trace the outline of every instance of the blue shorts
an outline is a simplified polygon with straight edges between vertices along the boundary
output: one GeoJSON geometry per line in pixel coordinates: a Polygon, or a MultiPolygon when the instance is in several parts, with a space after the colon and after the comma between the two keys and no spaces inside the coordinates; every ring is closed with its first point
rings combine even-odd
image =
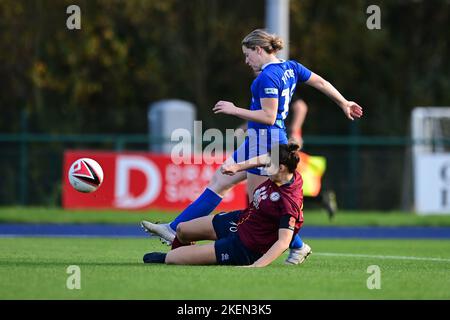
{"type": "Polygon", "coordinates": [[[250,265],[260,258],[263,255],[253,252],[245,247],[245,246],[241,241],[237,233],[237,224],[241,211],[232,211],[234,212],[217,214],[212,221],[214,229],[218,238],[215,242],[214,245],[217,263],[221,265],[250,265]]]}
{"type": "MultiPolygon", "coordinates": [[[[237,149],[233,154],[233,158],[236,163],[239,163],[256,157],[260,155],[267,154],[270,150],[272,145],[277,143],[280,144],[287,144],[287,138],[285,130],[277,129],[279,130],[265,130],[257,131],[254,129],[249,129],[247,132],[247,136],[244,141],[237,149]]],[[[258,175],[263,176],[267,176],[265,168],[254,168],[246,170],[247,172],[258,175]]]]}

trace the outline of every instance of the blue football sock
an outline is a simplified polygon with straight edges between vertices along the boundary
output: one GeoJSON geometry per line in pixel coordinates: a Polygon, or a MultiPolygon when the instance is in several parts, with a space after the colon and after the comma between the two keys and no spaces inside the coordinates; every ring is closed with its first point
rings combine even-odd
{"type": "Polygon", "coordinates": [[[209,215],[219,204],[223,199],[213,191],[208,188],[206,188],[204,192],[192,203],[182,212],[180,213],[172,223],[170,223],[170,227],[174,230],[176,230],[178,224],[182,222],[189,221],[193,219],[209,215]]]}
{"type": "Polygon", "coordinates": [[[296,234],[291,243],[289,247],[292,249],[298,249],[302,247],[303,246],[303,242],[299,235],[300,234],[296,234]]]}

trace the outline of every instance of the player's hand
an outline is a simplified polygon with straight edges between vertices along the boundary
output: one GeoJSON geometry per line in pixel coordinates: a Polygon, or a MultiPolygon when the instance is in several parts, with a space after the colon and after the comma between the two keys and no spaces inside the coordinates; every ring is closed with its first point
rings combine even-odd
{"type": "Polygon", "coordinates": [[[291,133],[290,137],[288,142],[293,142],[298,144],[300,148],[301,150],[303,146],[303,141],[302,137],[301,132],[300,130],[292,130],[291,133]]]}
{"type": "Polygon", "coordinates": [[[224,113],[222,114],[235,115],[236,113],[237,108],[232,102],[224,101],[220,101],[216,103],[217,104],[213,107],[213,111],[215,114],[224,113]]]}
{"type": "Polygon", "coordinates": [[[226,164],[226,163],[222,165],[220,169],[222,174],[231,176],[235,175],[238,171],[239,167],[237,164],[226,164]]]}
{"type": "Polygon", "coordinates": [[[361,106],[360,106],[356,103],[352,101],[347,101],[342,107],[343,110],[345,114],[350,120],[354,120],[354,118],[361,118],[363,114],[363,110],[361,106]]]}

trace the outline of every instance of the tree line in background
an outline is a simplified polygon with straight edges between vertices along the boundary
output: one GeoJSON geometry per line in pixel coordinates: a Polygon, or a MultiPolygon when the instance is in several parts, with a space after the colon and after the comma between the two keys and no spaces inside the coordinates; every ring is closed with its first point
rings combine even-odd
{"type": "MultiPolygon", "coordinates": [[[[26,114],[29,132],[54,134],[109,133],[148,133],[147,110],[149,105],[161,99],[176,98],[189,101],[197,105],[197,119],[203,121],[203,129],[214,128],[224,129],[237,127],[243,122],[231,116],[213,114],[211,109],[218,100],[229,100],[242,107],[249,106],[252,71],[245,65],[241,47],[241,39],[253,29],[265,26],[265,0],[69,0],[0,0],[0,133],[20,133],[26,114]],[[81,30],[70,30],[66,27],[67,7],[74,4],[81,8],[81,30]]],[[[306,100],[310,108],[304,130],[305,135],[344,135],[357,132],[365,135],[408,136],[410,113],[414,106],[450,106],[450,54],[449,50],[450,2],[445,0],[380,0],[375,2],[363,0],[290,0],[290,57],[299,61],[334,84],[347,98],[356,101],[364,107],[364,118],[353,125],[330,100],[315,90],[304,85],[297,88],[298,95],[306,100]],[[381,8],[381,30],[369,30],[366,25],[368,6],[374,4],[381,8]]],[[[400,207],[405,160],[403,148],[356,149],[306,145],[311,153],[325,155],[329,161],[325,182],[336,191],[343,208],[394,209],[400,207]],[[358,156],[357,161],[348,160],[351,153],[358,156]]],[[[2,143],[0,162],[0,204],[60,204],[62,152],[67,148],[94,147],[75,143],[28,144],[2,143]]]]}
{"type": "MultiPolygon", "coordinates": [[[[52,133],[147,133],[146,113],[149,104],[160,99],[177,98],[193,102],[198,108],[197,119],[204,121],[204,128],[215,127],[222,129],[239,125],[240,121],[231,117],[214,115],[210,110],[217,100],[230,100],[241,106],[249,105],[252,74],[244,62],[240,41],[251,30],[264,26],[264,0],[253,1],[195,0],[133,0],[59,1],[53,0],[15,1],[1,0],[0,5],[0,106],[2,113],[0,120],[1,132],[18,132],[20,128],[20,112],[27,111],[31,132],[52,133]],[[67,30],[66,25],[66,7],[76,3],[81,9],[81,30],[67,30]]],[[[299,61],[334,84],[347,98],[357,101],[365,108],[365,119],[359,122],[360,133],[371,135],[407,135],[410,110],[417,105],[450,105],[449,46],[450,5],[448,1],[376,1],[381,9],[382,30],[368,30],[366,9],[372,2],[360,0],[333,1],[290,0],[290,57],[299,61]]],[[[311,106],[306,128],[308,134],[347,134],[350,126],[332,102],[311,88],[300,86],[298,92],[311,106]]]]}

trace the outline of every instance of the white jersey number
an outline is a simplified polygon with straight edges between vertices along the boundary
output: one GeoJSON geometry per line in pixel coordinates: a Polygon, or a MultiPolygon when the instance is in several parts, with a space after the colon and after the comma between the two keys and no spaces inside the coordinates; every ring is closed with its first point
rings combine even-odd
{"type": "Polygon", "coordinates": [[[284,97],[284,101],[283,110],[281,114],[282,120],[285,120],[287,116],[289,109],[289,104],[296,87],[296,84],[294,84],[290,89],[288,88],[282,91],[282,92],[281,96],[284,97]]]}

